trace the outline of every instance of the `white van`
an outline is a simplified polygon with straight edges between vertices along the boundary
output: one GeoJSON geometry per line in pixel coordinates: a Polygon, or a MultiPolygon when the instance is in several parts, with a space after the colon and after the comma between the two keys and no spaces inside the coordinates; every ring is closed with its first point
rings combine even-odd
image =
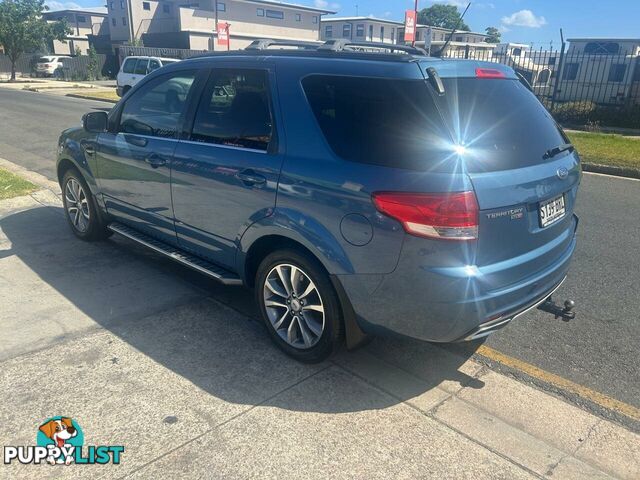
{"type": "Polygon", "coordinates": [[[153,71],[165,65],[179,61],[178,59],[142,56],[131,56],[125,58],[117,75],[117,92],[118,96],[123,96],[142,78],[153,71]]]}

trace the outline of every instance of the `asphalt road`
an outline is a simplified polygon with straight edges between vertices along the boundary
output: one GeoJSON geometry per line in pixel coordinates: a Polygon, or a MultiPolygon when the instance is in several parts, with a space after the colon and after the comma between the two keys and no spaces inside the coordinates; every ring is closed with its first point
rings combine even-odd
{"type": "MultiPolygon", "coordinates": [[[[640,408],[640,207],[640,181],[585,174],[576,211],[580,217],[578,250],[568,279],[555,296],[556,300],[572,299],[577,302],[577,319],[567,323],[537,311],[530,312],[487,340],[486,344],[494,349],[634,406],[640,408]]],[[[111,104],[41,94],[0,89],[0,156],[55,180],[54,161],[56,140],[61,130],[79,123],[82,114],[93,109],[109,110],[111,104]]],[[[255,316],[250,295],[246,290],[223,287],[177,266],[176,273],[200,288],[204,285],[213,291],[215,297],[240,311],[255,316]]],[[[465,349],[454,345],[453,349],[465,349]]]]}

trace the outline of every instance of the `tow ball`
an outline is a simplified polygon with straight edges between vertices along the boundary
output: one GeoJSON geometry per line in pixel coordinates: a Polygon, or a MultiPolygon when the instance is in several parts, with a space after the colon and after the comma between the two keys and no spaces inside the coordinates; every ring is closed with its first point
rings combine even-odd
{"type": "Polygon", "coordinates": [[[538,306],[538,309],[551,314],[554,315],[555,319],[561,319],[566,322],[574,319],[576,314],[574,310],[575,306],[575,302],[572,300],[564,300],[564,306],[562,307],[554,302],[550,295],[543,303],[538,306]]]}

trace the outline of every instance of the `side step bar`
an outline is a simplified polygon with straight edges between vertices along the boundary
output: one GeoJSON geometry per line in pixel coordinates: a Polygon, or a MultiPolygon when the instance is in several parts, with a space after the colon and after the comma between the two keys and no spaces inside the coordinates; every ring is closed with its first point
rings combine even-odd
{"type": "Polygon", "coordinates": [[[242,285],[242,280],[235,274],[221,267],[169,245],[137,231],[127,226],[117,222],[113,222],[106,227],[114,232],[168,257],[177,262],[194,270],[204,274],[226,285],[242,285]]]}

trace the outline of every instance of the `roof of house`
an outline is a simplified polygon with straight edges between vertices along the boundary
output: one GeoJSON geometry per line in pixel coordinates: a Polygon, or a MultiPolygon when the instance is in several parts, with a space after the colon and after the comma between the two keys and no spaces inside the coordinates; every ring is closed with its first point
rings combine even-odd
{"type": "Polygon", "coordinates": [[[570,38],[566,41],[573,42],[591,41],[598,42],[603,42],[607,41],[612,42],[633,42],[640,43],[640,38],[612,38],[590,37],[583,38],[570,38]]]}
{"type": "Polygon", "coordinates": [[[97,15],[101,15],[106,16],[108,13],[108,9],[105,7],[83,7],[79,8],[74,8],[49,11],[44,12],[44,14],[48,14],[73,13],[84,14],[97,15]]]}

